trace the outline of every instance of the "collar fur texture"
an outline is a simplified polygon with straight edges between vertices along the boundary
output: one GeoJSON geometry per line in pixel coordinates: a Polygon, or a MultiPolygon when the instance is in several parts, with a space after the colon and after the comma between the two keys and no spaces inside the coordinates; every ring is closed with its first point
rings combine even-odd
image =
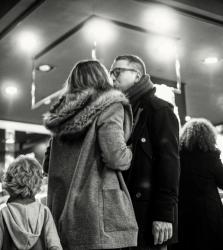
{"type": "Polygon", "coordinates": [[[72,135],[75,136],[78,134],[82,134],[91,123],[100,115],[103,110],[109,106],[114,103],[121,103],[125,105],[129,104],[129,101],[121,91],[113,89],[105,91],[96,91],[95,89],[89,88],[89,89],[71,94],[66,94],[59,99],[52,107],[49,112],[44,115],[44,119],[43,121],[46,128],[50,130],[54,135],[58,135],[62,138],[68,137],[72,135]]]}

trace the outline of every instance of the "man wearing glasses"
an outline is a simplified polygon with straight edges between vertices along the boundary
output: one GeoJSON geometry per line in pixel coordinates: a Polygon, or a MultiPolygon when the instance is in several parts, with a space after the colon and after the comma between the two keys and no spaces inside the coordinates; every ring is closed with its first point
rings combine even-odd
{"type": "Polygon", "coordinates": [[[155,94],[156,90],[149,76],[146,72],[145,64],[139,57],[132,55],[123,55],[116,58],[111,67],[110,73],[115,87],[123,91],[129,99],[132,106],[134,121],[134,127],[129,142],[132,146],[133,152],[133,158],[131,168],[125,173],[124,177],[131,196],[139,228],[138,245],[137,249],[162,250],[167,249],[167,244],[171,244],[177,242],[177,208],[179,180],[179,156],[178,152],[179,134],[179,125],[178,120],[173,111],[173,107],[170,103],[160,99],[155,94]]]}

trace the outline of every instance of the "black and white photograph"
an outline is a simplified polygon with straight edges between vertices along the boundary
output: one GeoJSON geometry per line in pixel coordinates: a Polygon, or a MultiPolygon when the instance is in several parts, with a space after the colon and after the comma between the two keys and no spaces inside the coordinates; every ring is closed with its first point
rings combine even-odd
{"type": "Polygon", "coordinates": [[[201,250],[223,250],[223,0],[192,0],[1,0],[0,5],[0,250],[201,250]]]}

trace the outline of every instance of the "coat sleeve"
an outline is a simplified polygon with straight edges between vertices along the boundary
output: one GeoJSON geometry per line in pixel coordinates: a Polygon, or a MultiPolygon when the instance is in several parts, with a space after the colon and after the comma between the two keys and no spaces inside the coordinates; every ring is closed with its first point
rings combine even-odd
{"type": "Polygon", "coordinates": [[[51,144],[52,138],[51,140],[50,138],[49,143],[46,149],[45,154],[42,165],[43,165],[43,169],[44,173],[48,174],[49,166],[50,153],[51,149],[51,144]]]}
{"type": "Polygon", "coordinates": [[[155,112],[152,123],[153,139],[153,146],[155,158],[154,177],[154,185],[155,185],[153,205],[153,220],[170,222],[174,223],[174,209],[176,209],[178,201],[179,179],[180,172],[179,149],[179,123],[177,118],[172,109],[168,106],[160,109],[155,112]]]}
{"type": "MultiPolygon", "coordinates": [[[[99,118],[98,123],[98,140],[101,151],[103,161],[106,167],[116,170],[122,170],[120,171],[127,170],[130,166],[131,161],[132,157],[132,151],[127,147],[125,139],[125,134],[123,126],[124,126],[124,121],[125,114],[124,108],[121,103],[113,104],[102,113],[99,118]]],[[[130,122],[125,124],[131,124],[130,122]]],[[[127,128],[130,130],[132,128],[127,128]]]]}

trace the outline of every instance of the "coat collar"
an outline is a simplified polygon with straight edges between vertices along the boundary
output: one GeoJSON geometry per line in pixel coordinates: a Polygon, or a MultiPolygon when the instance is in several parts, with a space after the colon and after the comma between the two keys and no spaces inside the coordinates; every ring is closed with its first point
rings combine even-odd
{"type": "Polygon", "coordinates": [[[134,119],[135,119],[137,111],[142,101],[143,96],[146,94],[147,96],[154,95],[156,90],[156,89],[154,86],[154,85],[150,79],[150,77],[147,73],[146,75],[143,75],[139,82],[138,82],[126,91],[126,94],[130,101],[133,111],[134,119]]]}
{"type": "Polygon", "coordinates": [[[119,102],[126,106],[129,103],[128,100],[123,93],[118,90],[113,89],[99,92],[93,89],[86,89],[86,90],[72,94],[66,94],[59,99],[52,107],[49,112],[44,115],[44,124],[54,135],[58,135],[61,137],[66,137],[78,135],[82,134],[95,119],[95,118],[99,116],[102,111],[112,104],[119,102]]]}

